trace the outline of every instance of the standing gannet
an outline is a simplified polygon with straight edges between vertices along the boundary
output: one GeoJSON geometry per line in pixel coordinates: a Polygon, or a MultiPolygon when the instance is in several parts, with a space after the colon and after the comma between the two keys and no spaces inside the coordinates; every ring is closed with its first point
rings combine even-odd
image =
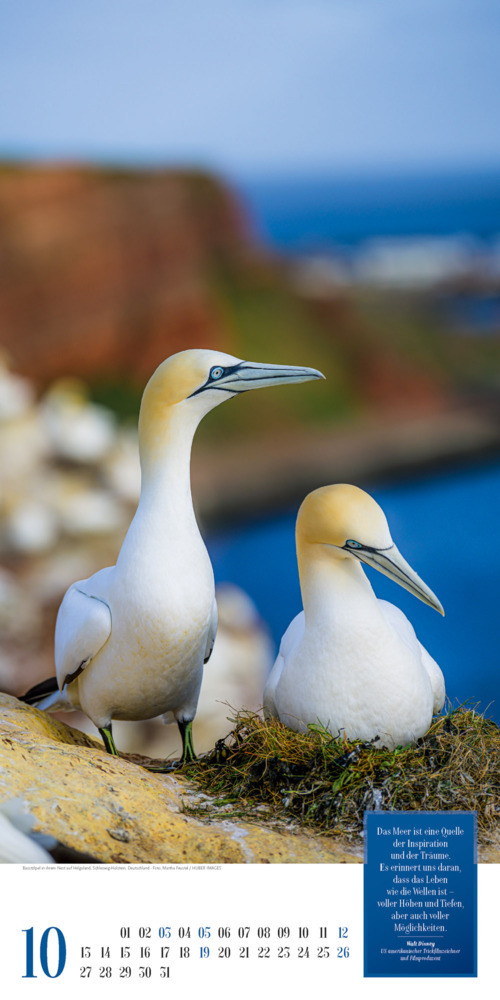
{"type": "Polygon", "coordinates": [[[297,557],[304,610],[291,623],[281,641],[280,650],[264,691],[264,709],[267,717],[275,717],[293,730],[305,731],[309,723],[320,723],[335,735],[341,730],[349,739],[373,740],[378,736],[377,746],[393,747],[414,742],[429,729],[433,713],[441,711],[446,696],[442,671],[417,639],[413,627],[402,612],[392,604],[376,597],[360,563],[373,566],[444,615],[443,609],[437,598],[406,562],[392,541],[385,515],[379,505],[365,491],[350,485],[325,486],[307,495],[299,510],[296,528],[297,557]]]}
{"type": "Polygon", "coordinates": [[[187,350],[171,356],[158,367],[144,390],[139,419],[139,446],[142,479],[140,501],[115,565],[71,586],[63,598],[56,623],[55,656],[57,678],[33,687],[23,699],[44,709],[82,709],[99,729],[108,752],[117,755],[111,728],[112,719],[139,720],[162,715],[169,721],[176,720],[182,737],[182,763],[194,757],[191,730],[205,663],[211,657],[217,622],[213,570],[194,515],[190,484],[190,456],[193,437],[201,418],[220,403],[250,389],[324,377],[314,369],[245,362],[226,354],[205,350],[187,350]]]}

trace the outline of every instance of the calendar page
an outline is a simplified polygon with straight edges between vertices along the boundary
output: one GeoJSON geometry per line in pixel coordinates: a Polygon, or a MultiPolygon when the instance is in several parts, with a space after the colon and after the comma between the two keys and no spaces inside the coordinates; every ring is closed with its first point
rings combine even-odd
{"type": "MultiPolygon", "coordinates": [[[[131,996],[182,998],[198,989],[211,998],[231,991],[247,999],[259,991],[282,991],[293,1000],[313,991],[344,992],[348,990],[371,997],[396,996],[402,989],[409,998],[419,996],[423,987],[430,997],[439,997],[445,985],[438,975],[425,978],[425,986],[405,970],[405,979],[366,978],[363,967],[363,865],[267,865],[63,866],[2,866],[2,984],[6,995],[43,998],[69,994],[77,999],[102,995],[131,996]]],[[[479,865],[478,978],[454,978],[455,995],[484,997],[496,983],[495,937],[496,901],[500,888],[499,867],[479,865]]]]}
{"type": "Polygon", "coordinates": [[[0,112],[0,995],[7,1000],[440,1000],[447,987],[455,1000],[496,1000],[499,992],[500,809],[499,533],[500,485],[500,5],[490,1],[416,0],[0,0],[1,105],[0,112]]]}

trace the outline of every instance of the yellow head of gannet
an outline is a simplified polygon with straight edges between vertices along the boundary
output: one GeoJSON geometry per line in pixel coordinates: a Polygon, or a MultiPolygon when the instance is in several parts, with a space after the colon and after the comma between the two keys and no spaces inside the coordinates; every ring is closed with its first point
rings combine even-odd
{"type": "Polygon", "coordinates": [[[368,494],[354,486],[342,484],[320,488],[307,496],[299,510],[296,529],[297,554],[304,611],[293,620],[282,640],[278,657],[265,688],[265,711],[298,731],[319,721],[333,732],[342,731],[351,739],[380,740],[378,745],[391,746],[413,742],[427,731],[434,711],[440,711],[444,702],[444,682],[441,671],[417,639],[412,626],[400,609],[376,598],[362,567],[363,563],[376,568],[444,615],[443,608],[434,594],[408,564],[394,544],[383,510],[368,494]]]}
{"type": "Polygon", "coordinates": [[[307,496],[299,510],[296,529],[297,547],[299,559],[303,560],[306,551],[312,559],[326,555],[342,560],[358,560],[376,569],[393,580],[444,615],[442,606],[438,599],[405,560],[393,542],[384,512],[371,496],[357,487],[343,484],[319,488],[307,496]],[[307,547],[318,545],[318,551],[307,547]]]}
{"type": "Polygon", "coordinates": [[[62,600],[56,625],[55,648],[57,684],[44,682],[25,695],[25,700],[45,708],[81,708],[99,728],[109,753],[117,753],[111,730],[111,719],[138,720],[163,715],[167,721],[177,721],[183,740],[183,762],[194,757],[191,727],[196,710],[204,663],[210,656],[216,632],[217,615],[212,567],[194,516],[190,485],[190,455],[193,436],[201,418],[221,402],[250,389],[324,377],[314,369],[247,362],[227,354],[205,350],[188,350],[172,356],[160,365],[144,390],[139,421],[139,444],[142,478],[140,501],[115,565],[71,586],[62,600]]]}
{"type": "Polygon", "coordinates": [[[146,386],[142,401],[139,428],[143,435],[154,434],[154,429],[173,413],[173,407],[179,407],[185,418],[189,415],[190,419],[197,420],[224,401],[251,389],[295,382],[301,382],[324,377],[320,372],[309,368],[273,365],[242,361],[230,355],[199,349],[192,349],[180,352],[166,359],[156,370],[146,386]]]}

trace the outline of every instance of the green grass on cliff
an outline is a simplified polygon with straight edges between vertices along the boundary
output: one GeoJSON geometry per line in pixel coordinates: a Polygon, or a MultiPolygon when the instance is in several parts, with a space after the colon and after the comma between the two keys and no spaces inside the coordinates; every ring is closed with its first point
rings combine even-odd
{"type": "Polygon", "coordinates": [[[500,729],[473,709],[459,708],[435,719],[428,733],[414,745],[392,750],[378,749],[372,744],[336,738],[320,726],[310,726],[307,734],[296,734],[276,721],[266,721],[252,713],[238,714],[233,732],[224,740],[218,742],[214,750],[187,768],[185,773],[203,791],[214,799],[185,807],[187,811],[208,819],[239,817],[247,819],[293,821],[324,834],[341,834],[354,839],[362,832],[364,811],[372,809],[438,811],[452,810],[477,811],[478,829],[483,842],[497,826],[500,816],[500,729]]]}

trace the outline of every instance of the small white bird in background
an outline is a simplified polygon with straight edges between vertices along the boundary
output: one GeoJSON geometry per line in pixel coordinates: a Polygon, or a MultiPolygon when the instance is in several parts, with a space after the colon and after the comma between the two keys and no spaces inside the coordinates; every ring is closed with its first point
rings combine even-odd
{"type": "Polygon", "coordinates": [[[28,380],[11,372],[10,367],[8,353],[0,348],[0,422],[18,419],[30,411],[33,407],[35,396],[34,388],[28,380]]]}
{"type": "Polygon", "coordinates": [[[296,530],[297,557],[304,610],[291,623],[281,641],[280,650],[264,691],[265,716],[276,718],[295,731],[306,731],[308,724],[320,723],[334,735],[342,731],[348,739],[379,740],[376,745],[390,748],[414,742],[428,731],[434,713],[442,711],[446,691],[442,672],[418,640],[408,618],[393,604],[377,599],[360,563],[371,565],[444,615],[442,604],[406,562],[393,543],[383,510],[367,493],[352,485],[325,486],[308,495],[299,509],[296,530]]]}
{"type": "Polygon", "coordinates": [[[40,408],[40,416],[48,438],[52,452],[58,457],[79,464],[90,464],[99,462],[110,452],[114,444],[116,429],[116,419],[113,413],[104,407],[92,402],[89,397],[89,390],[82,380],[66,377],[53,382],[43,399],[40,408]]]}
{"type": "Polygon", "coordinates": [[[321,373],[313,369],[246,362],[226,354],[205,350],[186,350],[167,359],[154,373],[144,391],[139,420],[139,444],[142,477],[140,503],[124,541],[116,564],[72,585],[63,598],[56,625],[55,654],[57,676],[31,689],[23,699],[46,710],[82,709],[98,728],[108,751],[117,756],[111,728],[112,719],[139,720],[163,715],[168,722],[176,720],[182,737],[182,763],[194,758],[191,730],[203,674],[203,663],[208,661],[214,644],[217,622],[213,569],[194,516],[190,483],[190,456],[193,437],[201,418],[220,403],[250,389],[322,378],[321,373]]]}
{"type": "Polygon", "coordinates": [[[37,485],[50,454],[50,449],[46,434],[40,420],[35,398],[35,387],[26,379],[10,372],[5,352],[0,348],[0,519],[4,502],[13,494],[20,493],[25,498],[31,494],[34,480],[37,485]]]}

